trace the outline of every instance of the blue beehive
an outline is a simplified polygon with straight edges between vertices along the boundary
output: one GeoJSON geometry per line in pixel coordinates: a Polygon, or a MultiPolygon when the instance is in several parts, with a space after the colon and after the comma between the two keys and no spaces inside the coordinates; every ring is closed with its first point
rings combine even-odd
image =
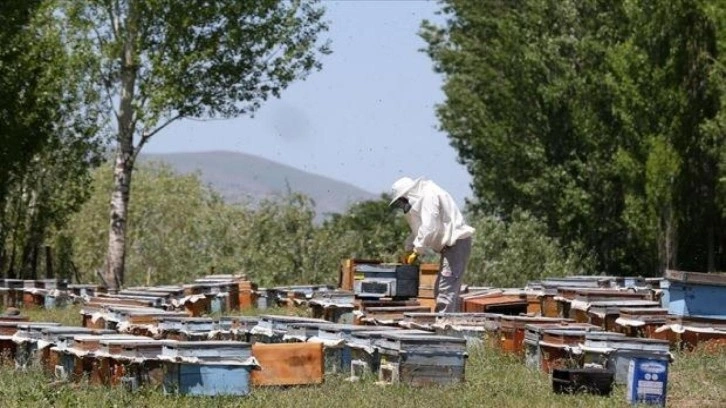
{"type": "Polygon", "coordinates": [[[668,361],[664,360],[641,358],[637,358],[630,361],[628,374],[627,389],[627,399],[630,404],[647,404],[665,406],[667,390],[668,365],[668,361]]]}
{"type": "Polygon", "coordinates": [[[726,318],[726,304],[722,303],[726,296],[726,274],[710,273],[685,272],[668,270],[665,274],[666,282],[664,290],[667,303],[662,306],[667,307],[669,314],[683,316],[698,316],[721,317],[726,318]]]}
{"type": "Polygon", "coordinates": [[[250,372],[257,367],[250,359],[251,355],[250,344],[232,341],[211,341],[209,342],[171,342],[163,345],[162,352],[160,358],[165,361],[164,389],[166,393],[178,393],[188,395],[201,395],[205,396],[222,395],[247,395],[250,391],[250,372]]]}
{"type": "Polygon", "coordinates": [[[248,366],[221,362],[201,362],[197,363],[190,363],[168,364],[164,382],[164,389],[166,393],[179,393],[185,395],[205,396],[226,395],[248,395],[250,391],[250,375],[252,367],[248,366]]]}

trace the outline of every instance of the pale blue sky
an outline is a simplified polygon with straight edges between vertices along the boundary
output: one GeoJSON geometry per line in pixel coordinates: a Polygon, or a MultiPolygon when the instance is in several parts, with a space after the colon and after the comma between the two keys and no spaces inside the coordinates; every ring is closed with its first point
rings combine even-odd
{"type": "Polygon", "coordinates": [[[433,72],[431,60],[419,50],[425,44],[417,35],[422,19],[437,19],[438,4],[433,1],[360,1],[325,1],[331,26],[327,35],[332,41],[333,53],[323,59],[323,69],[310,75],[306,81],[293,84],[278,100],[269,100],[253,118],[245,117],[223,121],[180,121],[156,136],[144,149],[148,153],[230,150],[253,154],[301,169],[348,182],[375,193],[387,191],[394,180],[403,175],[428,177],[449,191],[459,203],[471,195],[469,174],[456,160],[455,150],[449,146],[447,137],[436,129],[435,104],[443,101],[442,78],[433,72]]]}

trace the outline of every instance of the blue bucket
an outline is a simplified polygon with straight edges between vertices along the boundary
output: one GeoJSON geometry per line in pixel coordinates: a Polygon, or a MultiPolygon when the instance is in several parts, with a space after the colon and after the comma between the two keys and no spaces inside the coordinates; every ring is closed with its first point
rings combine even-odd
{"type": "Polygon", "coordinates": [[[668,360],[656,359],[636,358],[630,361],[628,374],[627,389],[627,399],[630,404],[641,404],[656,405],[664,407],[666,403],[668,368],[668,360]]]}

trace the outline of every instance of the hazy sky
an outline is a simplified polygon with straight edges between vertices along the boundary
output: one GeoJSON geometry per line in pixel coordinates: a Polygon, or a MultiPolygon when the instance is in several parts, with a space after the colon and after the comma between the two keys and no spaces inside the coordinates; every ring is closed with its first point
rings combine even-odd
{"type": "Polygon", "coordinates": [[[323,69],[310,75],[306,81],[293,84],[278,100],[269,100],[253,118],[247,117],[223,121],[181,121],[156,136],[144,149],[149,153],[230,150],[253,154],[311,172],[346,181],[375,193],[387,191],[394,180],[404,175],[429,177],[449,191],[459,203],[471,195],[469,174],[456,160],[456,154],[444,134],[436,130],[435,104],[443,101],[442,78],[433,72],[432,64],[427,55],[419,51],[425,44],[417,35],[422,19],[437,19],[438,3],[431,1],[364,1],[350,0],[346,1],[324,1],[331,27],[327,35],[332,41],[333,53],[323,59],[323,69]]]}

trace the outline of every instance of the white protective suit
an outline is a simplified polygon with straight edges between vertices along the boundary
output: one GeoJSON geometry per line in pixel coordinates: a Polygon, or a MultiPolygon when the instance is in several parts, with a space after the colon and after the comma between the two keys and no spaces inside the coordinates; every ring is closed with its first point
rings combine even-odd
{"type": "Polygon", "coordinates": [[[444,190],[432,181],[421,178],[414,180],[404,176],[392,185],[393,202],[404,196],[411,205],[410,210],[404,215],[411,229],[411,233],[405,243],[406,251],[414,251],[422,256],[429,249],[441,254],[440,267],[434,290],[437,301],[436,312],[458,312],[460,287],[470,254],[472,237],[475,230],[465,222],[461,213],[452,197],[444,190]]]}

